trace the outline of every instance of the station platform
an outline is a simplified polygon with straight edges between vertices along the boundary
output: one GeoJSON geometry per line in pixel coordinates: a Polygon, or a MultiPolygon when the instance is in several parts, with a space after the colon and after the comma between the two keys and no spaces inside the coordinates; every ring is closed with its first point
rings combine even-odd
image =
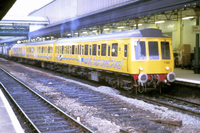
{"type": "Polygon", "coordinates": [[[179,68],[175,68],[174,71],[176,75],[176,79],[175,83],[179,83],[181,84],[188,85],[196,87],[200,87],[200,74],[194,74],[194,71],[192,70],[183,69],[179,68]]]}
{"type": "Polygon", "coordinates": [[[13,111],[6,98],[2,92],[0,88],[0,133],[24,133],[24,132],[22,128],[13,111]]]}

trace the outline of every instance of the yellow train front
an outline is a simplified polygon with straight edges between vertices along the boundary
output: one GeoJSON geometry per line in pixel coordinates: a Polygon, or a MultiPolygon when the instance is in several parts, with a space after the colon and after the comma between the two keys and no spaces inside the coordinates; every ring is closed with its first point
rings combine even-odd
{"type": "Polygon", "coordinates": [[[119,33],[105,34],[106,35],[93,36],[58,40],[55,45],[55,62],[66,65],[62,69],[67,73],[75,74],[87,77],[92,80],[97,81],[102,81],[112,85],[112,87],[117,88],[123,88],[131,92],[134,90],[141,92],[145,91],[149,88],[159,89],[161,90],[162,85],[175,81],[174,66],[173,53],[171,39],[167,37],[162,34],[161,30],[155,29],[142,29],[140,30],[128,31],[119,33]]]}
{"type": "Polygon", "coordinates": [[[174,67],[173,52],[171,38],[167,37],[162,34],[161,30],[155,29],[139,29],[141,30],[126,31],[117,33],[105,34],[94,36],[81,37],[75,38],[54,40],[45,42],[39,42],[23,44],[18,44],[14,45],[12,49],[13,53],[13,57],[30,62],[40,64],[44,68],[54,69],[58,70],[75,75],[79,75],[98,82],[101,81],[106,82],[111,85],[115,88],[123,88],[129,92],[133,92],[135,90],[136,93],[145,91],[149,88],[159,89],[161,90],[162,85],[166,85],[175,80],[174,67]]]}

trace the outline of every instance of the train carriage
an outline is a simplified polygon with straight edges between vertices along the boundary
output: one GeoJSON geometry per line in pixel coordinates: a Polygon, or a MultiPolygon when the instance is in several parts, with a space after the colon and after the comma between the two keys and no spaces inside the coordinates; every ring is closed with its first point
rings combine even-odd
{"type": "Polygon", "coordinates": [[[130,31],[125,32],[110,34],[96,36],[92,36],[80,38],[64,39],[58,40],[55,45],[56,49],[55,56],[55,62],[65,64],[64,70],[68,72],[79,73],[90,78],[92,80],[98,81],[101,79],[103,79],[114,87],[121,87],[130,90],[136,86],[139,90],[141,92],[146,90],[147,86],[150,86],[154,88],[160,88],[161,83],[173,82],[175,80],[173,55],[172,48],[171,38],[164,36],[160,30],[156,29],[144,29],[140,30],[130,31]]]}
{"type": "Polygon", "coordinates": [[[23,58],[30,60],[37,61],[41,63],[42,67],[51,68],[55,68],[63,71],[64,72],[87,77],[88,79],[96,81],[104,81],[116,88],[120,87],[125,89],[129,92],[136,91],[136,93],[145,91],[149,88],[161,89],[161,86],[169,83],[175,81],[173,54],[171,38],[167,37],[162,34],[161,30],[155,29],[139,29],[141,30],[126,31],[117,33],[105,34],[95,36],[91,36],[66,39],[60,39],[58,40],[30,43],[20,47],[25,47],[26,54],[23,58]]]}

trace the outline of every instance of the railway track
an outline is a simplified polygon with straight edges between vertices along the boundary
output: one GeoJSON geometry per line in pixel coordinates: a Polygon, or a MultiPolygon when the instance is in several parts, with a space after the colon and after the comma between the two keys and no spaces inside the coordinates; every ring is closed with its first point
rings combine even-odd
{"type": "Polygon", "coordinates": [[[4,69],[0,68],[1,85],[3,89],[3,90],[14,103],[21,112],[24,115],[33,131],[31,132],[43,132],[41,133],[48,132],[61,132],[66,133],[70,132],[77,133],[90,133],[94,132],[82,124],[78,122],[72,117],[67,114],[45,99],[36,92],[24,84],[7,72],[4,69]]]}
{"type": "Polygon", "coordinates": [[[135,98],[142,100],[149,103],[149,102],[155,104],[155,103],[159,105],[164,106],[177,110],[199,117],[200,115],[200,104],[195,103],[191,102],[176,98],[171,96],[165,95],[158,95],[154,97],[150,97],[145,95],[138,95],[133,97],[137,97],[135,98]]]}

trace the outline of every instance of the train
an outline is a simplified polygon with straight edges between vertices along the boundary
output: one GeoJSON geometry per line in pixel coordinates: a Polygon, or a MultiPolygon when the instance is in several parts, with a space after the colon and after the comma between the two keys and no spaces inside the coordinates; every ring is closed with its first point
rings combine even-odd
{"type": "Polygon", "coordinates": [[[53,70],[57,70],[74,75],[80,76],[98,82],[105,82],[115,88],[120,88],[124,89],[130,93],[134,92],[139,93],[147,92],[149,89],[153,89],[161,91],[162,87],[166,86],[175,81],[176,76],[174,72],[174,61],[172,43],[171,38],[163,34],[161,30],[157,29],[147,28],[146,29],[132,30],[106,34],[88,36],[82,37],[67,38],[38,42],[34,42],[18,44],[14,44],[9,48],[7,47],[6,53],[2,53],[0,49],[1,54],[6,54],[10,58],[22,62],[39,65],[43,68],[53,70]]]}

